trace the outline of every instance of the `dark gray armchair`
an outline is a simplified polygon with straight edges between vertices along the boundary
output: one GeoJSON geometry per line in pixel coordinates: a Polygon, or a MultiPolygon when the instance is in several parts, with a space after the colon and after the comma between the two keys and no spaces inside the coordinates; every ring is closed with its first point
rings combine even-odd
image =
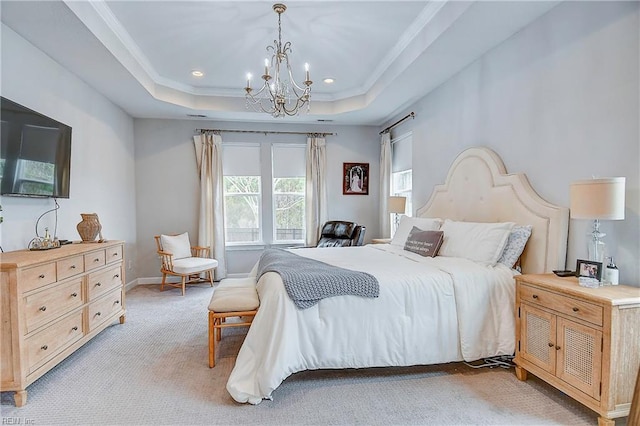
{"type": "Polygon", "coordinates": [[[317,247],[335,247],[356,246],[360,246],[363,244],[366,227],[353,222],[345,221],[328,221],[323,226],[320,240],[318,242],[317,247]]]}

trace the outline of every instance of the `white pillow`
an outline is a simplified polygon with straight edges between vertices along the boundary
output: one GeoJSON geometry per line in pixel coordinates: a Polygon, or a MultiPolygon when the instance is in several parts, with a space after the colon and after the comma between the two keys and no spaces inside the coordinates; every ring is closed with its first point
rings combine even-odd
{"type": "Polygon", "coordinates": [[[493,223],[457,222],[447,219],[440,229],[444,232],[444,240],[438,254],[441,256],[456,257],[460,257],[494,266],[500,257],[507,243],[511,230],[515,226],[515,222],[493,223]]]}
{"type": "Polygon", "coordinates": [[[186,231],[185,233],[178,235],[173,236],[169,235],[161,235],[161,245],[164,251],[173,254],[173,259],[175,260],[192,256],[191,251],[191,247],[188,234],[186,231]]]}
{"type": "Polygon", "coordinates": [[[414,226],[423,231],[435,230],[439,230],[442,223],[442,220],[438,218],[426,218],[402,216],[397,229],[390,244],[400,246],[404,248],[405,243],[410,233],[414,226]]]}

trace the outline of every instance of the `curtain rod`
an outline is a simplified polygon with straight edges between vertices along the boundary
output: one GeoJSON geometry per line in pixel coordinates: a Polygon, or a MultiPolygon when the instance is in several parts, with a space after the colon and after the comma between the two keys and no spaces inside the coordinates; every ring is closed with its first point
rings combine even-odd
{"type": "Polygon", "coordinates": [[[386,128],[379,133],[381,135],[388,132],[393,128],[400,124],[401,123],[405,120],[411,117],[412,119],[415,118],[415,114],[416,113],[412,112],[410,113],[404,117],[386,128]]]}
{"type": "Polygon", "coordinates": [[[313,132],[303,132],[281,131],[268,131],[246,130],[234,130],[212,129],[196,129],[196,132],[202,132],[200,133],[211,132],[216,132],[239,133],[243,133],[266,134],[286,134],[309,135],[332,136],[337,135],[337,133],[313,132]]]}

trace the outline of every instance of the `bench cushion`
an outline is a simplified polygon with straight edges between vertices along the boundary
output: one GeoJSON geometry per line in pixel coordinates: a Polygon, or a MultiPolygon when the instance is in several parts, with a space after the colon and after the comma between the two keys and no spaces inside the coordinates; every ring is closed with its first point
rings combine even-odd
{"type": "Polygon", "coordinates": [[[214,259],[208,258],[192,257],[188,257],[173,261],[173,272],[180,274],[192,274],[202,272],[207,270],[216,268],[218,265],[218,261],[214,259]]]}
{"type": "Polygon", "coordinates": [[[223,313],[228,312],[252,311],[259,307],[259,300],[255,286],[251,287],[243,287],[220,287],[216,288],[213,295],[208,308],[210,311],[223,313]]]}

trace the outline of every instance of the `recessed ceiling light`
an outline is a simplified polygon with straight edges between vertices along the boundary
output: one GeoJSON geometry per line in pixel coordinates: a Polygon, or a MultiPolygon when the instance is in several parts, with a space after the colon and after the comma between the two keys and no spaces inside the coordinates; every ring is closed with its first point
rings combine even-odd
{"type": "Polygon", "coordinates": [[[332,78],[326,78],[322,81],[327,84],[331,84],[334,83],[335,80],[332,78]]]}
{"type": "Polygon", "coordinates": [[[190,73],[195,77],[200,77],[204,76],[204,73],[202,71],[196,70],[194,70],[190,73]]]}

